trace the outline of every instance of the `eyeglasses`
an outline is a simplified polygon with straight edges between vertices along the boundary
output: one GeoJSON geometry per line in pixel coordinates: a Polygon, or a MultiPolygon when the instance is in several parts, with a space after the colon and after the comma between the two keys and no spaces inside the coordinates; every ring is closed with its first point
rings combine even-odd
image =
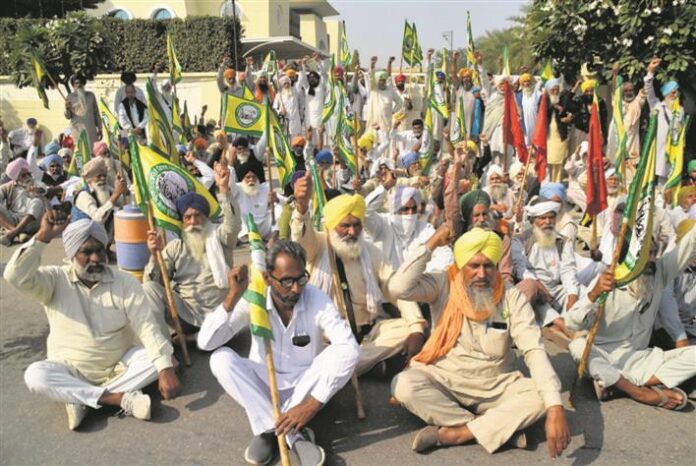
{"type": "Polygon", "coordinates": [[[300,287],[305,286],[309,280],[309,273],[305,270],[304,274],[299,277],[291,277],[279,279],[275,277],[269,273],[269,276],[278,283],[285,289],[291,289],[296,282],[300,287]]]}
{"type": "Polygon", "coordinates": [[[406,214],[410,213],[413,214],[418,212],[418,206],[416,205],[414,206],[405,206],[399,209],[399,213],[402,214],[406,214]]]}

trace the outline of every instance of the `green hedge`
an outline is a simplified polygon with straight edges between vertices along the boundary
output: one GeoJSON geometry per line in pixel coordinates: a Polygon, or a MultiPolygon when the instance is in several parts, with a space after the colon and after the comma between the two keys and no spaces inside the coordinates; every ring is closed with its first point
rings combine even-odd
{"type": "MultiPolygon", "coordinates": [[[[223,56],[227,53],[233,60],[234,54],[234,19],[229,17],[196,16],[184,19],[176,19],[160,21],[142,19],[124,20],[106,17],[102,19],[104,27],[111,32],[115,42],[112,47],[113,53],[103,73],[118,73],[122,71],[149,72],[155,62],[161,62],[166,65],[166,31],[170,30],[176,47],[177,57],[184,72],[208,72],[216,70],[223,56]]],[[[45,23],[46,19],[24,19],[0,18],[0,74],[7,75],[11,72],[8,59],[8,52],[12,46],[12,41],[16,31],[22,22],[45,23]]],[[[240,61],[242,54],[240,41],[243,31],[237,24],[237,54],[240,61]]]]}

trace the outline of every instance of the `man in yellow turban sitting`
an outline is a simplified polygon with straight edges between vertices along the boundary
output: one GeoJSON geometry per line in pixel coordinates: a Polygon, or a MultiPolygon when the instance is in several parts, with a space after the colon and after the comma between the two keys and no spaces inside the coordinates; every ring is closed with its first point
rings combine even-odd
{"type": "Polygon", "coordinates": [[[571,440],[560,396],[561,386],[542,344],[540,331],[535,322],[534,313],[524,296],[514,288],[505,286],[496,266],[502,255],[502,242],[495,232],[475,228],[461,236],[454,245],[455,264],[446,272],[424,273],[433,250],[448,243],[451,235],[446,223],[423,246],[404,262],[390,282],[389,291],[397,298],[428,303],[433,313],[434,329],[421,352],[411,359],[409,368],[396,376],[392,383],[392,394],[403,406],[430,425],[416,435],[412,447],[414,451],[421,453],[433,448],[477,442],[491,454],[508,441],[516,447],[525,448],[526,442],[523,430],[546,415],[546,431],[549,454],[553,458],[561,454],[571,440]],[[531,373],[531,378],[524,377],[517,367],[513,344],[520,350],[531,373]]]}
{"type": "MultiPolygon", "coordinates": [[[[325,231],[319,233],[313,229],[308,206],[312,195],[312,176],[308,174],[294,183],[296,206],[290,222],[292,240],[300,243],[306,250],[311,284],[323,290],[336,302],[345,301],[346,316],[353,331],[361,345],[361,353],[356,372],[362,374],[377,366],[376,372],[384,376],[387,366],[384,361],[403,352],[410,358],[421,350],[424,340],[423,332],[426,324],[417,303],[393,300],[388,292],[388,284],[395,271],[381,251],[365,239],[362,232],[366,211],[365,199],[359,195],[340,195],[330,200],[323,209],[325,231]],[[337,276],[340,280],[343,296],[337,296],[333,280],[337,276]]],[[[399,368],[404,367],[401,361],[399,368]]]]}

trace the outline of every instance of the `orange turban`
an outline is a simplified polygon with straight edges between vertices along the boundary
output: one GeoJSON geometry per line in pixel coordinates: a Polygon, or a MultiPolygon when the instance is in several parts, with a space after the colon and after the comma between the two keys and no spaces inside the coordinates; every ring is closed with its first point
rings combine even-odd
{"type": "Polygon", "coordinates": [[[233,79],[236,75],[236,71],[233,69],[229,68],[224,71],[224,78],[228,80],[229,81],[233,79]]]}

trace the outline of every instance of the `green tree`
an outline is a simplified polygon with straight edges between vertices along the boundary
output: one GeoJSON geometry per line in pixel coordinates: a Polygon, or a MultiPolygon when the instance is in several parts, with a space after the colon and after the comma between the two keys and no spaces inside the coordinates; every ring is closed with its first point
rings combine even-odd
{"type": "Polygon", "coordinates": [[[0,4],[0,17],[6,17],[21,18],[25,17],[42,18],[65,17],[67,13],[77,10],[92,9],[96,8],[98,4],[105,0],[3,0],[0,4]]]}
{"type": "Polygon", "coordinates": [[[538,61],[548,58],[554,59],[555,68],[570,81],[577,75],[583,62],[609,80],[613,63],[618,62],[622,74],[633,80],[644,74],[647,64],[652,57],[661,57],[663,61],[657,76],[658,80],[677,79],[682,87],[694,92],[696,84],[696,49],[693,45],[693,35],[696,28],[696,2],[684,0],[603,0],[582,1],[570,0],[534,0],[528,8],[523,19],[526,40],[538,61]]]}
{"type": "MultiPolygon", "coordinates": [[[[17,86],[21,87],[32,84],[31,65],[31,53],[36,53],[43,61],[48,72],[58,84],[63,84],[69,93],[68,81],[71,74],[79,73],[91,80],[100,71],[105,68],[112,53],[112,45],[114,40],[98,18],[90,17],[83,12],[73,12],[61,19],[54,19],[43,24],[25,20],[19,24],[10,52],[9,63],[12,77],[17,86]]],[[[50,81],[42,83],[49,87],[50,81]]]]}

